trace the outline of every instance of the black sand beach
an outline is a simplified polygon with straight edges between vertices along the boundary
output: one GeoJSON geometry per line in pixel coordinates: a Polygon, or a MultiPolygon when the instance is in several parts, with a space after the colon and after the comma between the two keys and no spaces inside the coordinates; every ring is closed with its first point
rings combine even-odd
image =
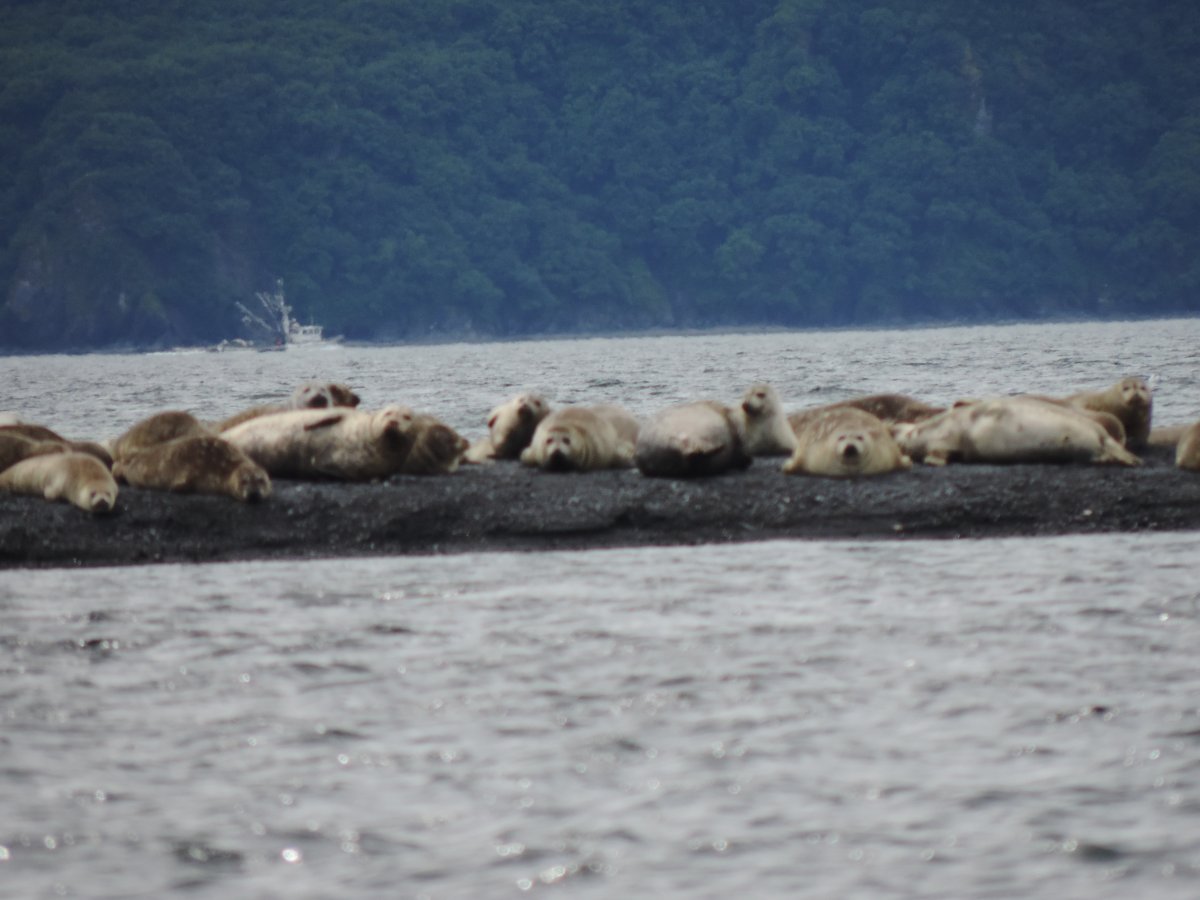
{"type": "Polygon", "coordinates": [[[778,459],[761,459],[746,471],[697,481],[650,479],[632,470],[579,475],[542,473],[513,463],[465,467],[451,476],[405,476],[374,484],[317,483],[275,480],[273,497],[261,504],[244,505],[224,497],[176,495],[122,487],[114,513],[93,517],[66,503],[0,494],[0,567],[67,567],[175,562],[449,553],[497,550],[544,550],[747,541],[777,538],[830,539],[973,538],[1157,530],[1200,530],[1200,475],[1175,469],[1170,453],[1151,450],[1140,468],[1038,465],[917,467],[910,473],[850,481],[783,476],[778,459]]]}

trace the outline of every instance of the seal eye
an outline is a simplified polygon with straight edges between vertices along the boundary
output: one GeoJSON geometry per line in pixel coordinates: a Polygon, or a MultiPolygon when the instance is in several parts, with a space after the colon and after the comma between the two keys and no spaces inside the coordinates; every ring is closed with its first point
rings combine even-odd
{"type": "Polygon", "coordinates": [[[494,427],[498,417],[494,415],[488,419],[487,423],[487,427],[490,428],[494,427]]]}

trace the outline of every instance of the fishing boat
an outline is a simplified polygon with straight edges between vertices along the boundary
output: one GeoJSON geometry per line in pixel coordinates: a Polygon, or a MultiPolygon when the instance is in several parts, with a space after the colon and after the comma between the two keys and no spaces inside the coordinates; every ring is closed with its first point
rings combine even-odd
{"type": "MultiPolygon", "coordinates": [[[[240,341],[236,344],[261,351],[275,351],[293,348],[304,348],[334,345],[340,342],[340,337],[329,339],[324,336],[323,326],[313,323],[305,325],[293,318],[291,306],[286,302],[282,279],[277,279],[275,292],[257,292],[255,296],[262,310],[255,311],[238,302],[237,306],[241,311],[243,325],[250,331],[263,336],[252,342],[240,341]]],[[[217,349],[235,349],[235,342],[223,342],[217,349]]]]}

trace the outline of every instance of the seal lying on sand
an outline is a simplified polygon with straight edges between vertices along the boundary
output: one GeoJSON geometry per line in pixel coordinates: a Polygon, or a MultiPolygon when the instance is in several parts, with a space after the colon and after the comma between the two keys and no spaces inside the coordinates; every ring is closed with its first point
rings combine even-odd
{"type": "Polygon", "coordinates": [[[398,470],[400,474],[428,475],[433,474],[447,474],[456,470],[469,446],[469,442],[449,426],[429,414],[413,414],[411,427],[412,441],[411,448],[398,470]]]}
{"type": "Polygon", "coordinates": [[[274,477],[368,480],[382,478],[400,472],[416,437],[413,411],[407,407],[389,406],[374,412],[347,408],[294,410],[250,419],[223,433],[222,437],[238,447],[274,477]]]}
{"type": "Polygon", "coordinates": [[[185,411],[165,411],[153,415],[136,423],[111,442],[111,451],[114,463],[134,453],[152,446],[187,437],[197,437],[211,434],[210,429],[204,425],[191,414],[185,411]]]}
{"type": "Polygon", "coordinates": [[[265,470],[228,441],[211,434],[194,434],[129,450],[116,458],[113,471],[114,477],[136,487],[184,493],[201,493],[225,495],[244,502],[264,500],[271,494],[270,478],[265,470]]]}
{"type": "Polygon", "coordinates": [[[1152,428],[1147,441],[1147,446],[1161,448],[1176,448],[1184,434],[1191,426],[1187,425],[1173,425],[1152,428]]]}
{"type": "Polygon", "coordinates": [[[826,408],[855,408],[870,413],[887,424],[912,423],[922,421],[944,411],[944,407],[932,406],[908,395],[891,393],[883,393],[860,396],[826,405],[826,408]]]}
{"type": "Polygon", "coordinates": [[[777,391],[770,384],[758,383],[749,387],[743,396],[739,411],[745,436],[746,449],[752,456],[789,455],[795,450],[796,444],[795,434],[785,414],[777,391]]]}
{"type": "Polygon", "coordinates": [[[1147,444],[1151,429],[1152,407],[1152,390],[1144,379],[1137,377],[1127,377],[1102,390],[1079,392],[1064,398],[1069,403],[1079,408],[1113,415],[1120,420],[1125,430],[1127,447],[1135,450],[1144,448],[1147,444]]]}
{"type": "Polygon", "coordinates": [[[635,464],[644,475],[655,477],[700,477],[720,474],[733,469],[744,469],[752,463],[752,456],[746,451],[744,434],[739,416],[723,404],[713,401],[697,401],[668,408],[643,424],[639,432],[635,452],[635,464]]]}
{"type": "Polygon", "coordinates": [[[541,395],[534,393],[521,393],[492,409],[487,419],[488,436],[470,447],[466,456],[467,462],[484,462],[495,459],[518,459],[524,449],[528,446],[539,423],[549,414],[550,406],[541,395]]]}
{"type": "Polygon", "coordinates": [[[633,416],[619,406],[570,406],[557,409],[544,418],[534,432],[531,443],[521,454],[520,459],[523,464],[557,472],[586,471],[633,466],[638,424],[633,416]]]}
{"type": "Polygon", "coordinates": [[[953,408],[920,423],[893,426],[893,431],[902,450],[912,458],[934,466],[952,462],[1016,463],[1027,462],[1084,462],[1102,464],[1139,465],[1140,460],[1111,438],[1102,425],[1080,412],[1055,403],[1029,397],[1020,396],[986,399],[953,408]]]}
{"type": "Polygon", "coordinates": [[[118,491],[117,485],[107,466],[93,455],[72,451],[35,455],[16,463],[0,474],[0,490],[17,493],[41,496],[50,501],[66,500],[83,510],[93,513],[106,513],[114,508],[118,491]]]}
{"type": "Polygon", "coordinates": [[[66,452],[67,448],[61,443],[54,441],[36,441],[19,434],[0,431],[0,472],[26,458],[49,453],[59,453],[66,452]]]}
{"type": "Polygon", "coordinates": [[[107,448],[94,441],[75,441],[65,438],[48,427],[30,423],[16,423],[8,425],[0,426],[0,434],[15,434],[39,442],[55,442],[61,444],[66,450],[88,454],[101,461],[106,467],[111,468],[112,458],[107,448]]]}
{"type": "Polygon", "coordinates": [[[212,425],[212,430],[217,433],[226,431],[245,421],[266,415],[300,409],[325,409],[333,407],[357,408],[361,399],[354,391],[344,384],[328,382],[307,381],[299,385],[285,403],[267,404],[251,407],[212,425]]]}
{"type": "Polygon", "coordinates": [[[1175,458],[1176,464],[1179,468],[1191,471],[1200,471],[1200,421],[1183,429],[1177,442],[1175,458]]]}
{"type": "Polygon", "coordinates": [[[878,417],[852,406],[814,409],[796,430],[797,447],[783,468],[784,473],[839,477],[869,476],[911,469],[912,461],[898,446],[888,428],[878,417]]]}

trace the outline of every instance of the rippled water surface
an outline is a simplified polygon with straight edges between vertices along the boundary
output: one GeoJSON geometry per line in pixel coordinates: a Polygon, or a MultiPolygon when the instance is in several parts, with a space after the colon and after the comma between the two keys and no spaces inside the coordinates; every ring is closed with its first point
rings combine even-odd
{"type": "Polygon", "coordinates": [[[231,896],[492,897],[553,890],[592,896],[937,896],[1194,897],[1200,884],[1200,672],[1195,665],[1200,619],[1193,536],[1156,535],[957,543],[768,543],[729,547],[111,569],[75,574],[39,571],[4,577],[0,717],[1,878],[17,896],[231,896]]]}
{"type": "MultiPolygon", "coordinates": [[[[1184,533],[951,542],[777,542],[715,547],[0,572],[0,897],[398,897],[611,896],[1192,898],[1200,894],[1200,536],[1184,533]]],[[[1152,323],[651,338],[244,353],[0,358],[0,406],[78,437],[107,437],[156,409],[184,407],[211,418],[281,395],[309,376],[350,382],[371,406],[403,400],[478,435],[488,408],[520,388],[542,388],[555,402],[617,400],[642,413],[697,395],[735,399],[752,379],[771,379],[791,408],[866,391],[901,390],[931,400],[1021,390],[1057,392],[1107,384],[1130,372],[1155,377],[1157,422],[1200,419],[1197,320],[1152,323]]]]}

